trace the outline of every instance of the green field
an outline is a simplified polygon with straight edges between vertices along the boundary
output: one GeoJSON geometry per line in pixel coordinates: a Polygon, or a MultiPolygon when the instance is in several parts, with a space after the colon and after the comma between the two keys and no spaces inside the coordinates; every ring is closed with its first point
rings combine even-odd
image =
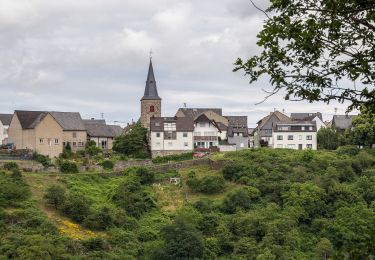
{"type": "Polygon", "coordinates": [[[239,259],[343,259],[365,259],[375,255],[375,154],[373,150],[361,151],[352,147],[343,147],[336,151],[302,151],[262,149],[218,154],[211,159],[224,162],[225,167],[221,170],[212,170],[207,166],[200,166],[167,173],[154,173],[147,170],[134,168],[124,172],[123,176],[113,177],[96,174],[53,174],[23,173],[21,178],[14,170],[5,170],[0,175],[0,259],[92,259],[239,259]],[[53,199],[59,198],[55,205],[43,196],[50,187],[54,187],[53,199]],[[169,177],[181,177],[181,183],[176,185],[169,182],[169,177]],[[63,196],[57,197],[59,190],[64,192],[63,196]]]}

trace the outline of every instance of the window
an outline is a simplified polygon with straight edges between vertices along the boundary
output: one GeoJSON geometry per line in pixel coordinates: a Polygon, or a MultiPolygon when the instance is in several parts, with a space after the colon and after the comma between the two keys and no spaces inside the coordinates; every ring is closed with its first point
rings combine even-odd
{"type": "Polygon", "coordinates": [[[184,142],[184,147],[188,147],[189,145],[189,143],[188,142],[184,142]]]}
{"type": "MultiPolygon", "coordinates": [[[[278,130],[284,131],[288,131],[289,129],[289,127],[287,126],[278,126],[278,130]]],[[[271,129],[270,131],[272,131],[271,129]]]]}
{"type": "Polygon", "coordinates": [[[265,129],[265,134],[272,134],[272,129],[265,129]]]}
{"type": "Polygon", "coordinates": [[[73,138],[77,138],[77,133],[75,132],[72,133],[73,138]]]}
{"type": "Polygon", "coordinates": [[[312,135],[307,135],[306,138],[306,140],[312,140],[312,135]]]}
{"type": "Polygon", "coordinates": [[[55,139],[54,142],[55,145],[58,145],[59,143],[59,139],[55,139]]]}
{"type": "Polygon", "coordinates": [[[160,138],[160,133],[156,133],[156,137],[159,138],[160,138]]]}
{"type": "Polygon", "coordinates": [[[73,147],[76,147],[77,145],[77,143],[75,142],[73,142],[73,147]]]}
{"type": "Polygon", "coordinates": [[[308,149],[312,149],[313,147],[313,145],[311,144],[307,144],[306,147],[308,149]]]}
{"type": "Polygon", "coordinates": [[[312,126],[309,126],[309,129],[310,131],[314,129],[313,128],[312,126]]]}
{"type": "Polygon", "coordinates": [[[149,111],[151,112],[155,112],[155,107],[152,105],[151,104],[149,111]]]}
{"type": "Polygon", "coordinates": [[[44,144],[44,139],[42,138],[40,138],[40,144],[44,144]]]}
{"type": "Polygon", "coordinates": [[[216,136],[217,135],[216,132],[211,131],[209,132],[204,132],[204,136],[216,136]]]}
{"type": "Polygon", "coordinates": [[[283,136],[281,135],[277,135],[277,140],[283,140],[283,136]]]}
{"type": "Polygon", "coordinates": [[[295,145],[293,144],[288,144],[287,148],[288,147],[290,149],[295,149],[295,145]]]}
{"type": "Polygon", "coordinates": [[[176,123],[164,123],[164,131],[176,131],[176,123]]]}
{"type": "Polygon", "coordinates": [[[288,140],[294,140],[294,136],[292,135],[288,135],[288,140]]]}
{"type": "Polygon", "coordinates": [[[184,138],[187,138],[188,137],[188,133],[186,132],[184,132],[183,135],[184,138]]]}
{"type": "Polygon", "coordinates": [[[206,125],[206,123],[204,122],[202,122],[200,123],[199,124],[200,127],[205,127],[206,125]]]}
{"type": "Polygon", "coordinates": [[[156,122],[155,125],[156,127],[160,127],[160,123],[158,122],[156,122]]]}
{"type": "Polygon", "coordinates": [[[107,149],[107,141],[106,140],[102,140],[101,143],[101,148],[103,149],[107,149]]]}
{"type": "Polygon", "coordinates": [[[304,125],[303,127],[302,125],[301,130],[304,131],[305,129],[304,125]]]}

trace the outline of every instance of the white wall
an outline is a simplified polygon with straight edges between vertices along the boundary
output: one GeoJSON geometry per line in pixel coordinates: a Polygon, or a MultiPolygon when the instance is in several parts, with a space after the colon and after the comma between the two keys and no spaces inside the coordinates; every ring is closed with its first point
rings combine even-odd
{"type": "Polygon", "coordinates": [[[195,124],[194,135],[197,136],[218,136],[219,132],[217,128],[212,124],[207,122],[204,122],[204,126],[201,126],[201,123],[197,123],[195,124]]]}
{"type": "Polygon", "coordinates": [[[326,127],[326,126],[322,120],[318,117],[316,117],[311,121],[315,121],[316,122],[317,130],[318,132],[321,128],[325,127],[326,127]]]}
{"type": "Polygon", "coordinates": [[[193,137],[193,132],[177,132],[176,135],[176,140],[164,140],[164,132],[156,132],[151,132],[151,150],[154,151],[193,151],[194,146],[193,137]],[[187,133],[187,137],[183,137],[183,133],[187,133]],[[160,137],[156,137],[158,133],[160,134],[160,137]],[[187,144],[187,146],[184,145],[187,144]]]}
{"type": "Polygon", "coordinates": [[[0,120],[0,145],[4,143],[3,142],[7,136],[5,133],[5,131],[6,131],[4,126],[0,120]]]}
{"type": "Polygon", "coordinates": [[[312,144],[312,148],[313,150],[317,150],[317,133],[315,132],[273,132],[273,148],[281,148],[298,149],[300,143],[301,145],[302,143],[302,149],[307,149],[307,144],[312,144]],[[283,136],[283,140],[277,140],[278,135],[283,136]],[[293,135],[293,140],[288,140],[288,135],[293,135]],[[307,136],[312,136],[312,140],[307,140],[307,136]],[[290,145],[294,145],[294,147],[290,147],[290,145]]]}

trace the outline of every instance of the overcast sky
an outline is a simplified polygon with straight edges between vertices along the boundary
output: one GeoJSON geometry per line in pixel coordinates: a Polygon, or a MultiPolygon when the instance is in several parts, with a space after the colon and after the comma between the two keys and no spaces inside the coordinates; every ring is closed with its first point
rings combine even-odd
{"type": "MultiPolygon", "coordinates": [[[[77,111],[85,118],[100,118],[102,112],[107,121],[127,122],[138,119],[140,114],[140,105],[139,101],[143,94],[149,60],[149,50],[153,48],[153,62],[159,94],[162,98],[162,115],[173,116],[178,108],[186,102],[188,107],[222,107],[226,115],[248,115],[249,126],[254,126],[257,121],[275,108],[281,111],[285,109],[286,113],[323,111],[325,120],[330,120],[337,106],[339,113],[345,113],[345,106],[333,104],[329,107],[321,103],[309,104],[305,102],[288,102],[283,100],[282,96],[275,96],[261,105],[254,105],[265,97],[262,88],[271,89],[268,81],[264,81],[249,85],[248,80],[241,72],[232,73],[233,64],[237,57],[247,57],[258,53],[259,49],[256,45],[256,35],[261,29],[265,17],[246,0],[66,0],[62,1],[40,0],[0,0],[0,113],[11,113],[16,109],[32,110],[77,111]]],[[[267,5],[267,0],[256,0],[257,4],[264,9],[267,5]]]]}

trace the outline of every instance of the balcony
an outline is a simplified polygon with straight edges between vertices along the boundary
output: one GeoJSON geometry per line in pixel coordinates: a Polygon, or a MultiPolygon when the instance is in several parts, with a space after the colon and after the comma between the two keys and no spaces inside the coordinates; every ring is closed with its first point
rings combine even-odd
{"type": "Polygon", "coordinates": [[[194,136],[194,141],[212,141],[216,142],[218,141],[218,137],[216,136],[194,136]]]}

